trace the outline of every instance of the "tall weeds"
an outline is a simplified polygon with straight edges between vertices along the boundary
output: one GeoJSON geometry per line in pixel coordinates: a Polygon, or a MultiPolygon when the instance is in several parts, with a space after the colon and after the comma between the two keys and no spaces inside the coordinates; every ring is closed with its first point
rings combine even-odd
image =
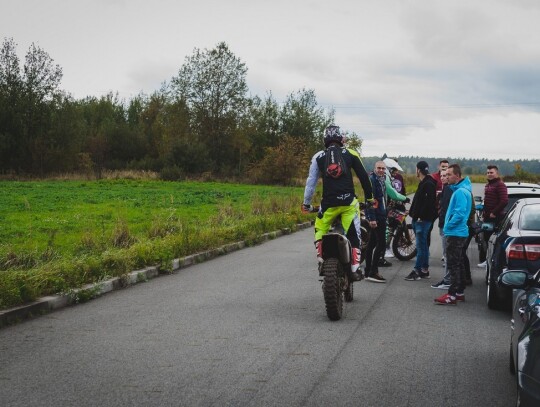
{"type": "MultiPolygon", "coordinates": [[[[135,269],[155,264],[164,269],[170,269],[173,259],[219,247],[225,244],[243,240],[249,243],[257,241],[262,234],[284,228],[293,228],[297,223],[312,218],[301,213],[299,208],[302,198],[298,189],[292,189],[288,192],[277,194],[271,189],[248,193],[243,189],[236,197],[218,184],[215,190],[202,192],[188,190],[174,199],[171,195],[159,205],[170,205],[169,209],[152,214],[149,219],[129,218],[129,206],[124,205],[116,213],[108,210],[94,213],[94,224],[82,222],[84,228],[72,242],[73,252],[62,252],[58,250],[59,239],[63,239],[62,231],[50,227],[44,241],[16,249],[8,244],[0,244],[0,309],[31,301],[40,296],[66,292],[87,283],[97,282],[115,276],[122,276],[135,269]],[[178,211],[182,205],[205,211],[204,216],[196,211],[191,214],[178,211]],[[213,206],[208,207],[206,202],[211,202],[213,206]]],[[[100,201],[91,195],[88,206],[97,205],[100,201]]],[[[69,220],[58,227],[70,226],[69,220]]],[[[106,184],[106,188],[113,188],[115,184],[106,184]]],[[[87,188],[82,183],[80,188],[87,188]]],[[[139,205],[137,200],[133,205],[139,205]]]]}

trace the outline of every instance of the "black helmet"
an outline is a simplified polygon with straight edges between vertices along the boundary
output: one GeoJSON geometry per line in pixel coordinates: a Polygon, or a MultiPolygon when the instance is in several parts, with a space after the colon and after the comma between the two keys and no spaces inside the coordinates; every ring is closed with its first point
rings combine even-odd
{"type": "Polygon", "coordinates": [[[332,143],[337,143],[341,146],[343,146],[343,136],[341,132],[340,127],[335,125],[330,125],[325,129],[324,136],[324,144],[326,148],[332,143]]]}

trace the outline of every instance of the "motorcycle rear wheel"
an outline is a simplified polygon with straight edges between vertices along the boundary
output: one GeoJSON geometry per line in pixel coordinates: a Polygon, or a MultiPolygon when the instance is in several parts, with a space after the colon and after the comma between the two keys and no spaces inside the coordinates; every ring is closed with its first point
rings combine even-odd
{"type": "MultiPolygon", "coordinates": [[[[345,302],[352,302],[354,298],[354,286],[353,281],[345,277],[348,281],[346,282],[347,286],[344,291],[344,296],[345,302]]],[[[359,269],[358,272],[361,272],[359,269]]]]}
{"type": "Polygon", "coordinates": [[[327,315],[330,320],[335,321],[341,319],[343,311],[343,297],[344,297],[341,285],[340,276],[342,273],[341,265],[338,260],[339,259],[331,258],[325,260],[322,265],[323,284],[322,286],[327,315]]]}

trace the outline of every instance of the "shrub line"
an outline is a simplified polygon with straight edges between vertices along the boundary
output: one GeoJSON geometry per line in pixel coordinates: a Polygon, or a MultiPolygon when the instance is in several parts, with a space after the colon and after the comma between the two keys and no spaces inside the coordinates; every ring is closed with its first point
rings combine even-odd
{"type": "MultiPolygon", "coordinates": [[[[221,246],[218,248],[172,260],[171,269],[161,268],[157,266],[150,266],[143,269],[133,271],[120,277],[116,277],[93,284],[89,284],[77,289],[73,289],[61,294],[42,297],[33,302],[6,309],[0,311],[0,328],[17,323],[30,318],[46,314],[55,310],[87,301],[101,296],[107,293],[122,289],[164,275],[177,273],[182,269],[244,248],[251,245],[248,241],[240,241],[221,246]]],[[[261,235],[252,243],[262,243],[293,232],[311,227],[314,221],[297,224],[294,230],[286,228],[261,235]]]]}

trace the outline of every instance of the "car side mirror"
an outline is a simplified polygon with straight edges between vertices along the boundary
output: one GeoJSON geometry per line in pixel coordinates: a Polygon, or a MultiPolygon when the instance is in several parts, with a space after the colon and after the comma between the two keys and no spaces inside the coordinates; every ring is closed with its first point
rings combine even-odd
{"type": "Polygon", "coordinates": [[[482,232],[483,231],[487,232],[491,232],[495,231],[495,227],[493,223],[483,222],[481,225],[482,232]]]}
{"type": "Polygon", "coordinates": [[[528,272],[524,270],[507,270],[500,275],[497,280],[500,285],[515,289],[524,289],[532,285],[535,281],[533,276],[528,272]]]}

